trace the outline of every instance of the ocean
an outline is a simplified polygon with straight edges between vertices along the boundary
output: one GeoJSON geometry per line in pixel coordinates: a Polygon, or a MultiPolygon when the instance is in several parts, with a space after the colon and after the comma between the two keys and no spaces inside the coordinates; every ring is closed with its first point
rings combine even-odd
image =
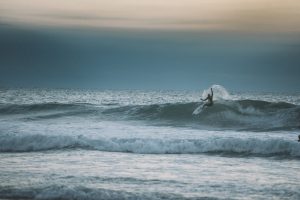
{"type": "Polygon", "coordinates": [[[0,199],[79,199],[156,199],[296,199],[300,199],[300,144],[297,140],[300,133],[300,93],[232,92],[219,85],[213,85],[214,97],[214,105],[200,109],[203,105],[200,98],[205,98],[210,90],[198,91],[89,90],[69,89],[0,89],[0,199]]]}

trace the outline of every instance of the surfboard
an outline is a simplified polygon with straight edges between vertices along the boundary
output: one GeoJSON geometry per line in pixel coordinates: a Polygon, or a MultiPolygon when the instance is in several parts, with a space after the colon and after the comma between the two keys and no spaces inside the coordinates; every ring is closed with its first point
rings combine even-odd
{"type": "Polygon", "coordinates": [[[193,112],[192,114],[195,115],[197,115],[202,112],[203,108],[203,104],[200,104],[193,112]]]}

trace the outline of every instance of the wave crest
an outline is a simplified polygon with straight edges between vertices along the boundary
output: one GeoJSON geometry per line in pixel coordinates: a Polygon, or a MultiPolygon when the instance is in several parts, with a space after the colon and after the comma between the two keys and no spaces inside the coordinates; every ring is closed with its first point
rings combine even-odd
{"type": "Polygon", "coordinates": [[[189,139],[174,139],[126,138],[104,138],[90,139],[83,136],[74,137],[68,136],[27,135],[2,135],[0,138],[0,152],[25,152],[51,150],[57,150],[69,148],[77,148],[89,150],[95,150],[111,152],[122,152],[148,154],[194,154],[207,153],[248,155],[267,156],[278,156],[282,155],[292,157],[300,157],[300,145],[295,141],[284,140],[281,138],[266,139],[248,138],[244,139],[240,138],[225,138],[189,139]]]}
{"type": "Polygon", "coordinates": [[[155,120],[161,123],[167,122],[169,124],[180,125],[189,124],[207,126],[218,128],[236,128],[240,130],[255,130],[259,131],[278,130],[291,130],[299,127],[300,111],[300,107],[293,104],[282,102],[278,102],[278,103],[254,100],[240,100],[236,101],[228,100],[226,101],[216,101],[213,106],[204,108],[203,111],[196,115],[192,114],[195,109],[203,105],[195,102],[189,103],[161,104],[134,106],[128,106],[109,109],[106,110],[102,113],[109,114],[122,115],[134,119],[155,120]]]}
{"type": "Polygon", "coordinates": [[[161,124],[165,124],[177,126],[188,125],[209,127],[219,129],[226,129],[245,130],[260,131],[289,130],[298,129],[300,125],[300,106],[284,102],[271,102],[255,100],[216,100],[213,106],[205,108],[196,115],[192,115],[197,107],[202,107],[201,103],[194,102],[188,103],[171,103],[163,104],[141,105],[119,106],[118,105],[110,106],[103,106],[88,104],[71,104],[51,103],[24,105],[0,105],[0,115],[17,115],[26,120],[42,120],[59,118],[68,116],[87,117],[101,116],[101,119],[122,119],[145,120],[161,124]]]}

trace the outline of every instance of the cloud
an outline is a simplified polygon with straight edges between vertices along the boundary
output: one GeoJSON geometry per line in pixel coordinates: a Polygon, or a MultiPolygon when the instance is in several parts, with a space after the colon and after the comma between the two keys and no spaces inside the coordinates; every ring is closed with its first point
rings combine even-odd
{"type": "Polygon", "coordinates": [[[170,30],[174,29],[193,30],[237,31],[244,32],[300,32],[300,2],[297,0],[288,0],[284,1],[278,0],[214,0],[207,1],[189,0],[184,1],[180,0],[150,1],[152,0],[117,0],[113,1],[105,0],[68,1],[62,0],[12,0],[8,1],[0,0],[0,7],[4,10],[0,14],[1,21],[13,23],[44,25],[67,26],[106,27],[145,29],[159,29],[170,30]]]}
{"type": "Polygon", "coordinates": [[[79,87],[112,89],[197,89],[200,83],[212,84],[217,83],[227,85],[236,90],[250,89],[281,90],[289,89],[295,91],[299,90],[299,65],[300,61],[298,56],[300,44],[299,40],[290,41],[285,38],[278,38],[274,40],[268,38],[252,38],[222,33],[207,32],[167,31],[158,32],[154,30],[149,31],[114,29],[73,29],[63,28],[19,27],[5,25],[0,27],[0,79],[2,84],[9,85],[56,87],[79,87]]]}

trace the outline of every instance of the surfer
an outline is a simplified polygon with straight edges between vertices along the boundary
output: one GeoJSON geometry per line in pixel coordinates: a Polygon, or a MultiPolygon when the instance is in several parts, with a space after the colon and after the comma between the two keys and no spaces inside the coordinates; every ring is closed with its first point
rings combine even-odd
{"type": "Polygon", "coordinates": [[[208,94],[206,98],[204,99],[201,98],[202,101],[206,101],[207,99],[208,102],[204,104],[202,108],[204,108],[206,105],[208,107],[213,105],[213,91],[211,87],[211,94],[208,94]]]}
{"type": "Polygon", "coordinates": [[[300,135],[298,135],[298,142],[300,142],[300,135]]]}

